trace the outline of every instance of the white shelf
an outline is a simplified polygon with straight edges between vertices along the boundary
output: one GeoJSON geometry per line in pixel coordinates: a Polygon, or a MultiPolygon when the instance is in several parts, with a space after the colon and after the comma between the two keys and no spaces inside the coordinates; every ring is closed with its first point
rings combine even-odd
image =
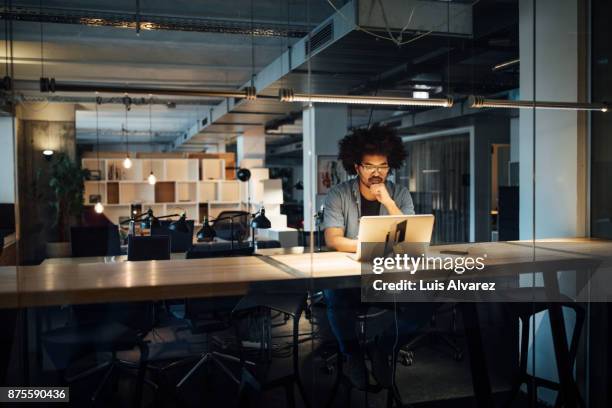
{"type": "Polygon", "coordinates": [[[210,180],[212,179],[217,180],[225,180],[225,159],[201,159],[201,180],[210,180]]]}
{"type": "Polygon", "coordinates": [[[120,217],[129,217],[130,204],[141,204],[143,212],[151,207],[158,216],[186,211],[188,219],[193,219],[196,223],[200,222],[200,207],[207,204],[208,213],[214,218],[215,213],[225,210],[242,208],[241,200],[247,200],[242,195],[241,183],[236,180],[225,180],[225,160],[221,159],[132,158],[132,166],[129,170],[123,168],[124,157],[116,158],[82,158],[82,167],[92,170],[101,169],[101,180],[85,180],[84,201],[85,205],[94,205],[88,201],[90,195],[100,194],[105,208],[104,213],[113,222],[118,224],[120,217]],[[152,171],[157,178],[158,182],[173,183],[174,189],[174,202],[156,202],[156,186],[148,184],[147,178],[152,171]],[[108,204],[108,198],[111,194],[116,203],[108,204]],[[113,174],[108,178],[111,169],[113,174]]]}

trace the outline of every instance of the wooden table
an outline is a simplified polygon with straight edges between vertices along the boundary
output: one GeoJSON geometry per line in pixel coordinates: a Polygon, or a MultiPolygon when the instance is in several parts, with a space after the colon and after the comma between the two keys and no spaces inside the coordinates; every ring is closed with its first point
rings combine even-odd
{"type": "MultiPolygon", "coordinates": [[[[176,259],[165,261],[118,262],[124,259],[117,256],[113,263],[94,262],[100,258],[67,258],[47,261],[37,266],[0,267],[0,307],[24,307],[104,302],[192,297],[208,297],[245,294],[252,283],[310,279],[326,281],[333,285],[353,285],[359,280],[361,272],[360,263],[349,258],[347,254],[335,252],[285,254],[281,252],[299,252],[299,249],[274,249],[258,251],[262,256],[192,259],[176,259]]],[[[540,242],[535,257],[530,242],[485,243],[430,246],[429,255],[436,255],[442,249],[467,250],[472,257],[487,254],[486,265],[491,274],[501,274],[504,270],[503,266],[549,262],[564,262],[576,259],[612,255],[612,242],[580,239],[575,239],[559,245],[554,242],[540,242]]]]}
{"type": "MultiPolygon", "coordinates": [[[[0,307],[27,307],[51,305],[217,296],[245,294],[254,285],[290,284],[310,281],[315,286],[328,287],[359,286],[362,266],[345,254],[336,252],[296,254],[269,252],[263,256],[156,261],[99,263],[76,263],[79,261],[47,262],[41,265],[13,268],[0,268],[0,292],[3,296],[0,307]]],[[[539,241],[535,250],[531,242],[486,243],[432,246],[428,255],[439,254],[442,249],[467,250],[470,256],[486,255],[487,272],[493,275],[503,274],[509,265],[525,265],[529,268],[548,263],[560,265],[570,261],[609,256],[612,252],[612,242],[581,239],[539,241]]],[[[479,328],[468,328],[466,333],[476,397],[479,407],[490,407],[493,403],[479,328]]],[[[569,362],[568,351],[561,307],[551,306],[551,326],[556,357],[559,362],[569,362]]],[[[566,406],[574,406],[577,394],[571,367],[566,363],[558,364],[566,406]]],[[[475,303],[462,303],[460,307],[465,319],[477,323],[478,319],[475,303]]],[[[558,290],[555,274],[554,280],[546,283],[558,290]]],[[[537,271],[530,268],[527,272],[537,271]]]]}

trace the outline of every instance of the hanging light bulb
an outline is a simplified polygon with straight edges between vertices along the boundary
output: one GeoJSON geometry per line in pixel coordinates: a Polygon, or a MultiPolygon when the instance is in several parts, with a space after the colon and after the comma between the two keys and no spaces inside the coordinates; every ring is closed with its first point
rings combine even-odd
{"type": "Polygon", "coordinates": [[[94,207],[95,212],[99,214],[103,212],[104,211],[104,207],[101,202],[97,202],[94,207]]]}
{"type": "Polygon", "coordinates": [[[129,156],[126,156],[126,157],[123,162],[123,167],[126,169],[130,169],[132,166],[132,162],[129,156]]]}
{"type": "Polygon", "coordinates": [[[157,180],[156,179],[156,178],[152,171],[151,172],[148,177],[147,180],[150,185],[155,185],[157,180]]]}

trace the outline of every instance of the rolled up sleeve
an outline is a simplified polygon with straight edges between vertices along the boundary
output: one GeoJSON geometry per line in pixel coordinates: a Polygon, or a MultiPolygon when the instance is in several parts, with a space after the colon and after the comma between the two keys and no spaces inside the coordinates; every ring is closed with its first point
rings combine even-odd
{"type": "Polygon", "coordinates": [[[323,229],[334,227],[346,228],[342,208],[342,201],[341,194],[335,189],[331,189],[328,193],[324,201],[324,219],[322,225],[323,229]]]}
{"type": "Polygon", "coordinates": [[[415,215],[414,205],[410,194],[407,188],[402,187],[398,193],[398,197],[396,203],[404,215],[415,215]]]}

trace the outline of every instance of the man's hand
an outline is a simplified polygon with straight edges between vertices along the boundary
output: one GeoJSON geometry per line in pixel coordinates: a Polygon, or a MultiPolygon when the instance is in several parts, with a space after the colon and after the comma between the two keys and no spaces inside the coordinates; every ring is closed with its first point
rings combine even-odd
{"type": "Polygon", "coordinates": [[[373,184],[370,186],[370,190],[375,197],[377,201],[386,206],[393,202],[384,183],[379,183],[377,184],[373,184]]]}
{"type": "Polygon", "coordinates": [[[391,197],[384,183],[377,184],[373,184],[370,186],[370,190],[375,196],[378,201],[385,206],[389,215],[403,215],[402,211],[398,208],[395,202],[391,197]]]}

